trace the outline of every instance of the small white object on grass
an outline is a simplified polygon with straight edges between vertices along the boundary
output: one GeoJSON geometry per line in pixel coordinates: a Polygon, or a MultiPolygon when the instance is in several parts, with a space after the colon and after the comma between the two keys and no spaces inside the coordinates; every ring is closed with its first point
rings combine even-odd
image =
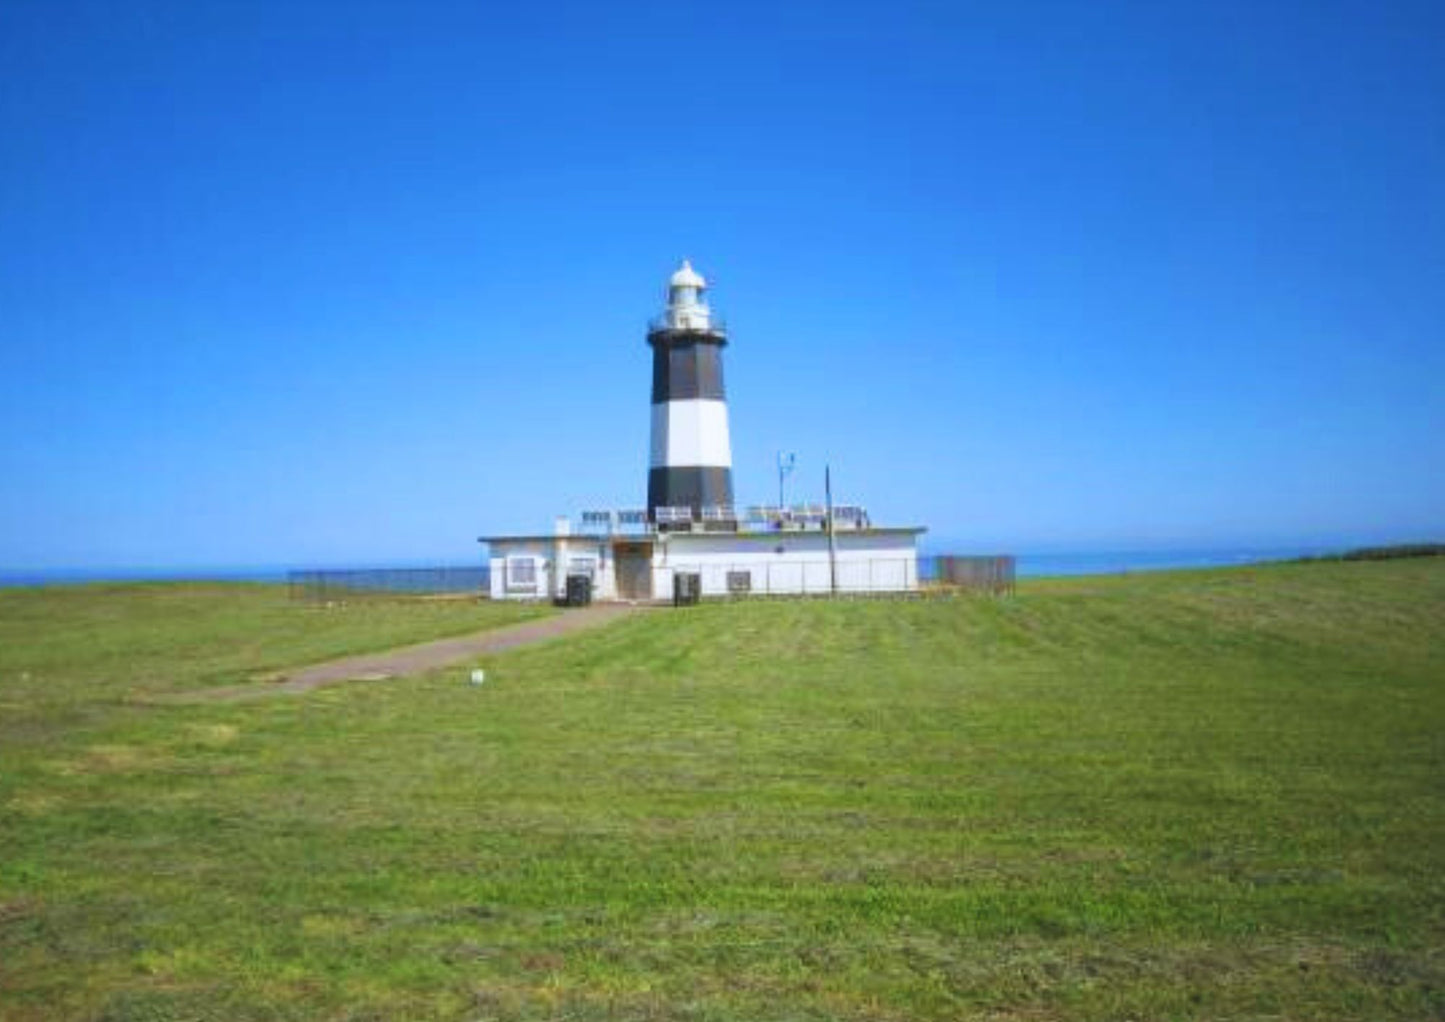
{"type": "Polygon", "coordinates": [[[482,669],[472,669],[470,676],[470,683],[475,686],[483,685],[485,679],[485,671],[482,669]]]}

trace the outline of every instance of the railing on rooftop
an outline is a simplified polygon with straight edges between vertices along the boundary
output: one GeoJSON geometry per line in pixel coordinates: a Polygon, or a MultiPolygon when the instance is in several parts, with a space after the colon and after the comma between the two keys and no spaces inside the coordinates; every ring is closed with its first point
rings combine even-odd
{"type": "Polygon", "coordinates": [[[582,511],[580,515],[581,535],[601,535],[632,534],[650,531],[652,527],[645,509],[625,509],[619,510],[606,509],[582,511]]]}
{"type": "MultiPolygon", "coordinates": [[[[612,510],[604,508],[580,512],[578,534],[604,536],[646,533],[658,531],[684,531],[698,525],[705,531],[732,530],[742,527],[767,531],[818,530],[828,527],[828,510],[823,504],[803,503],[787,507],[760,505],[749,506],[741,516],[733,505],[707,505],[697,511],[686,505],[656,507],[651,513],[641,509],[612,510]]],[[[848,530],[867,529],[871,524],[867,509],[860,505],[841,504],[833,506],[832,519],[835,529],[848,530]]]]}
{"type": "Polygon", "coordinates": [[[667,314],[659,315],[648,320],[647,329],[649,334],[660,332],[695,332],[715,334],[726,336],[728,331],[725,318],[713,312],[709,317],[708,326],[676,326],[671,323],[667,314]]]}
{"type": "MultiPolygon", "coordinates": [[[[750,525],[763,527],[772,530],[826,528],[828,518],[826,506],[815,504],[798,504],[791,507],[767,506],[752,506],[747,509],[746,519],[750,525]]],[[[851,529],[867,528],[871,523],[866,509],[859,505],[834,505],[832,515],[834,528],[851,529]]]]}

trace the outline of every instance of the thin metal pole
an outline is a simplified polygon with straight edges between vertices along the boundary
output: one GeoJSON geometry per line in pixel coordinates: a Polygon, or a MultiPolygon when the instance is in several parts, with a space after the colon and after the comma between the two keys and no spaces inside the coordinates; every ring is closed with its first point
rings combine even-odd
{"type": "Polygon", "coordinates": [[[825,464],[825,485],[826,521],[828,541],[830,576],[830,594],[835,597],[837,593],[836,560],[836,551],[831,490],[830,466],[825,464]]]}

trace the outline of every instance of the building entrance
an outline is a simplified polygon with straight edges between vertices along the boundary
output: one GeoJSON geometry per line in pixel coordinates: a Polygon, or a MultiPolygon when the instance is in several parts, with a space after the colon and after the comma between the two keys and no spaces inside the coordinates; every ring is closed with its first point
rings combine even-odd
{"type": "Polygon", "coordinates": [[[653,544],[649,542],[617,542],[614,547],[615,570],[618,598],[625,600],[649,600],[653,599],[652,582],[652,566],[653,544]]]}

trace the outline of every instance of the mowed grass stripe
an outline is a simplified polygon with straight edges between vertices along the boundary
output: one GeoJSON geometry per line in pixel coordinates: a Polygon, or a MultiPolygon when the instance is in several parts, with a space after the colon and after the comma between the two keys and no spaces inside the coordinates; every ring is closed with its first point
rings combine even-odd
{"type": "Polygon", "coordinates": [[[54,714],[85,707],[85,728],[40,728],[7,762],[0,788],[0,1018],[960,1018],[1423,1018],[1444,1011],[1441,961],[1445,734],[1445,563],[1398,560],[1026,584],[1015,600],[743,603],[637,616],[597,633],[494,657],[480,689],[454,669],[406,683],[342,686],[289,700],[224,707],[134,707],[72,675],[54,714]]]}

